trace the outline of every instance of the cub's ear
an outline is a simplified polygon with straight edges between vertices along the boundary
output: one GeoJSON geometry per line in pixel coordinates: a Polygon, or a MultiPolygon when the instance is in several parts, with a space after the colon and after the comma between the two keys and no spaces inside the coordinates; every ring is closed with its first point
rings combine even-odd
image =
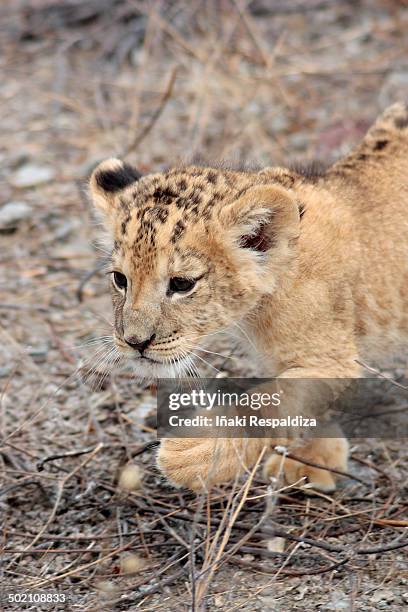
{"type": "Polygon", "coordinates": [[[299,209],[292,195],[285,189],[279,186],[271,185],[258,185],[247,190],[240,198],[221,209],[220,214],[220,221],[236,242],[244,249],[250,249],[259,253],[265,253],[274,248],[281,246],[287,246],[296,241],[299,235],[299,209]]]}
{"type": "Polygon", "coordinates": [[[89,185],[91,194],[95,207],[106,215],[114,205],[115,201],[115,197],[119,192],[140,179],[142,175],[132,166],[118,159],[110,158],[100,163],[94,170],[91,176],[89,185]]]}

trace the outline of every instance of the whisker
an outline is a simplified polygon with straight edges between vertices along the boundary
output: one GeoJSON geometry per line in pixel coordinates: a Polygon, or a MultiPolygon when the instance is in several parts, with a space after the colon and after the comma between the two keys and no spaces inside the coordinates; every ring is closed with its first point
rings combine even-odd
{"type": "Polygon", "coordinates": [[[94,345],[105,343],[107,344],[113,340],[112,336],[100,336],[102,337],[95,338],[88,340],[81,344],[65,347],[68,350],[76,350],[82,348],[86,348],[90,347],[94,345]]]}
{"type": "Polygon", "coordinates": [[[94,358],[98,355],[97,361],[91,365],[83,375],[85,379],[89,378],[92,375],[97,375],[99,370],[101,366],[105,366],[105,365],[114,354],[116,351],[116,347],[111,347],[109,351],[101,355],[101,351],[105,351],[105,347],[100,347],[96,354],[93,356],[94,358]]]}
{"type": "Polygon", "coordinates": [[[100,359],[98,363],[95,367],[90,369],[85,376],[85,379],[89,379],[92,374],[96,378],[98,386],[101,387],[109,374],[111,373],[113,368],[121,361],[122,355],[118,352],[116,347],[114,345],[109,352],[100,359]],[[101,372],[101,365],[103,369],[101,372]]]}
{"type": "Polygon", "coordinates": [[[110,321],[103,315],[99,312],[96,311],[92,309],[92,314],[98,319],[108,326],[110,329],[114,329],[114,323],[113,323],[110,321]]]}
{"type": "Polygon", "coordinates": [[[199,359],[204,363],[209,366],[213,369],[219,373],[220,373],[220,370],[207,361],[199,355],[198,355],[195,353],[190,349],[190,353],[199,359]]]}
{"type": "Polygon", "coordinates": [[[200,378],[200,373],[195,363],[190,351],[182,349],[181,352],[183,358],[187,360],[186,367],[188,372],[194,377],[200,378]]]}
{"type": "Polygon", "coordinates": [[[197,341],[204,340],[209,337],[224,333],[226,334],[229,332],[225,329],[221,329],[214,332],[206,333],[200,335],[190,336],[183,337],[187,340],[197,341]]]}
{"type": "Polygon", "coordinates": [[[199,372],[191,356],[192,355],[186,354],[184,358],[185,362],[184,366],[190,378],[198,378],[200,377],[199,372]]]}
{"type": "Polygon", "coordinates": [[[229,359],[237,361],[239,361],[238,358],[237,358],[233,356],[227,356],[223,354],[205,349],[200,346],[197,346],[196,344],[195,349],[198,350],[203,351],[203,352],[219,356],[225,359],[229,359]]]}
{"type": "Polygon", "coordinates": [[[120,361],[121,357],[120,355],[114,356],[116,355],[110,356],[109,363],[106,364],[106,370],[98,380],[100,386],[102,386],[108,376],[120,361]]]}
{"type": "Polygon", "coordinates": [[[254,343],[249,337],[246,331],[242,328],[241,328],[237,322],[233,322],[233,325],[237,327],[240,332],[244,335],[253,348],[257,351],[257,348],[254,343]]]}

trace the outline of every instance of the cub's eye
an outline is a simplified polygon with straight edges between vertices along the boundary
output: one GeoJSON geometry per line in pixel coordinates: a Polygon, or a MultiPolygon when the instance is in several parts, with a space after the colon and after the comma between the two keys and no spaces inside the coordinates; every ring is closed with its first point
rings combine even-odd
{"type": "Polygon", "coordinates": [[[186,292],[192,289],[196,283],[196,280],[178,277],[174,277],[170,279],[169,288],[170,292],[177,292],[181,293],[186,292]]]}
{"type": "Polygon", "coordinates": [[[127,279],[125,275],[119,272],[115,271],[113,273],[113,278],[115,286],[120,290],[126,290],[127,286],[127,279]]]}

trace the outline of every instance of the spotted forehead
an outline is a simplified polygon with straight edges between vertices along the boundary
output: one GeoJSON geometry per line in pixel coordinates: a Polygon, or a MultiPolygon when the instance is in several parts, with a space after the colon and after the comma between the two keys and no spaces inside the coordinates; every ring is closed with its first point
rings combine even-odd
{"type": "Polygon", "coordinates": [[[183,170],[172,170],[166,173],[147,176],[132,185],[119,198],[119,204],[117,224],[118,226],[116,248],[122,245],[136,252],[153,252],[157,245],[158,233],[162,239],[174,245],[184,236],[188,226],[194,225],[199,221],[209,222],[215,209],[239,193],[239,185],[230,172],[223,172],[212,169],[190,167],[183,170]]]}

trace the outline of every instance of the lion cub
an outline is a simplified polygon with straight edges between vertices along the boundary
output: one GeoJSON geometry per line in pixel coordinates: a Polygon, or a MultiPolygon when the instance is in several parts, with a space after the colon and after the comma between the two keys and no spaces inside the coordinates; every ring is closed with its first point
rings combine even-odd
{"type": "MultiPolygon", "coordinates": [[[[266,168],[258,173],[189,166],[144,176],[120,160],[110,159],[97,166],[89,182],[95,204],[111,237],[111,287],[115,320],[114,340],[118,349],[133,361],[139,377],[170,377],[191,372],[191,353],[207,335],[238,323],[244,331],[243,342],[250,340],[256,345],[263,375],[296,378],[349,378],[361,376],[358,360],[398,348],[408,335],[408,108],[398,103],[384,112],[354,151],[320,175],[308,176],[283,168],[266,168]]],[[[157,462],[170,481],[193,489],[232,478],[255,462],[264,444],[272,449],[277,440],[170,439],[162,441],[157,462]]],[[[310,462],[341,470],[346,469],[348,446],[343,438],[311,440],[296,444],[296,455],[310,462]]],[[[335,485],[333,473],[286,458],[283,468],[288,483],[305,476],[313,487],[329,492],[335,485]]],[[[272,453],[266,463],[266,474],[274,474],[281,466],[281,458],[272,453]]]]}

